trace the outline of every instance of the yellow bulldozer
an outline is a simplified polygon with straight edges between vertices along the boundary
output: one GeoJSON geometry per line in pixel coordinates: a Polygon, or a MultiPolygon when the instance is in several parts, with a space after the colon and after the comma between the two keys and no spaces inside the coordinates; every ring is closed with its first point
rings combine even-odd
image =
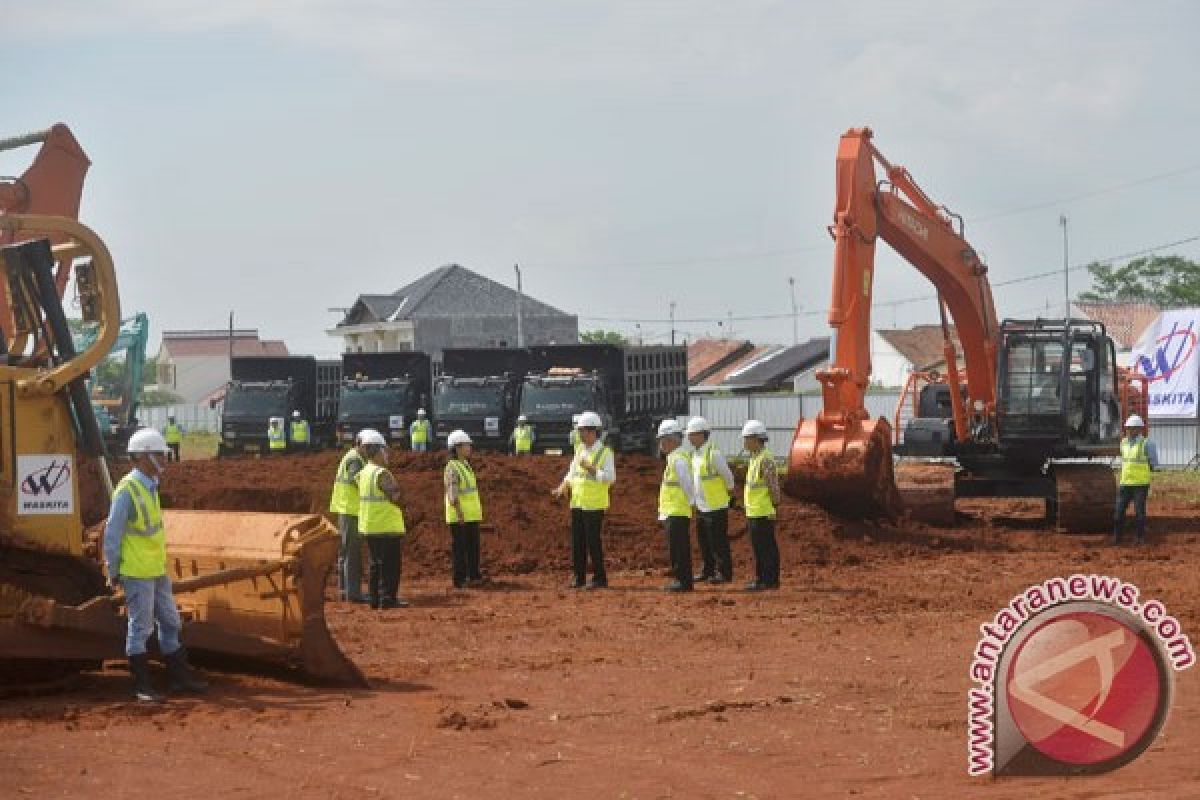
{"type": "MultiPolygon", "coordinates": [[[[37,685],[60,681],[107,658],[122,658],[125,623],[121,599],[107,588],[96,541],[112,490],[104,447],[85,387],[86,376],[109,352],[119,332],[120,308],[114,266],[106,246],[94,232],[71,217],[0,211],[0,261],[4,318],[0,336],[0,687],[37,685]],[[57,280],[68,264],[73,270],[82,318],[98,326],[97,339],[80,352],[75,351],[57,280]]],[[[164,514],[170,575],[184,624],[181,638],[195,656],[217,656],[224,668],[281,669],[310,682],[345,687],[366,686],[364,676],[337,646],[326,626],[323,593],[338,552],[337,534],[321,516],[167,510],[164,514]]]]}

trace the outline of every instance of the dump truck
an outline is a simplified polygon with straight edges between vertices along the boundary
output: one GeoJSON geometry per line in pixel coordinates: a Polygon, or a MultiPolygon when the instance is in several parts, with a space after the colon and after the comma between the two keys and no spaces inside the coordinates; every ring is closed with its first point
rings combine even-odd
{"type": "Polygon", "coordinates": [[[337,439],[344,444],[350,444],[358,430],[365,428],[377,429],[390,441],[407,447],[409,426],[420,408],[429,408],[431,391],[431,360],[427,353],[413,351],[372,353],[347,353],[342,356],[341,366],[342,382],[340,386],[337,419],[337,439]]]}
{"type": "MultiPolygon", "coordinates": [[[[25,688],[58,685],[107,658],[122,658],[126,623],[122,595],[110,592],[96,543],[84,531],[104,520],[113,490],[100,432],[86,386],[87,375],[109,354],[118,338],[121,319],[114,266],[106,245],[92,230],[68,217],[0,212],[0,232],[10,244],[0,247],[0,280],[7,289],[0,364],[0,429],[12,433],[0,437],[0,686],[25,688]],[[82,319],[97,326],[95,340],[77,352],[64,312],[54,264],[72,263],[82,319]]],[[[184,624],[180,636],[198,661],[215,656],[232,669],[285,669],[300,678],[332,686],[366,686],[362,673],[342,654],[327,629],[324,614],[324,589],[338,552],[338,535],[320,515],[163,511],[169,571],[184,624]]]]}
{"type": "Polygon", "coordinates": [[[686,348],[682,346],[623,346],[599,344],[533,346],[529,348],[529,366],[523,379],[519,410],[535,428],[535,452],[558,454],[570,452],[569,440],[573,417],[585,410],[598,412],[605,424],[608,444],[616,450],[654,452],[657,424],[664,419],[686,415],[688,409],[686,348]]]}
{"type": "Polygon", "coordinates": [[[528,362],[528,351],[517,348],[456,348],[443,350],[443,373],[435,382],[433,403],[434,437],[442,447],[452,430],[461,429],[470,435],[477,448],[499,450],[506,448],[516,420],[521,382],[528,362]]]}
{"type": "Polygon", "coordinates": [[[268,448],[267,435],[269,420],[275,416],[289,421],[295,409],[310,423],[313,449],[319,449],[333,444],[341,370],[340,362],[319,361],[311,356],[250,356],[233,358],[231,366],[231,381],[227,384],[222,412],[219,455],[265,452],[268,448]]]}

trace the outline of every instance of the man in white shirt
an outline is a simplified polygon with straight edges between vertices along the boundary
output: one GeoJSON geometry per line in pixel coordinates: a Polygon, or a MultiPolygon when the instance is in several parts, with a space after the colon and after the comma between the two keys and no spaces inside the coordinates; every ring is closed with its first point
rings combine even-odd
{"type": "Polygon", "coordinates": [[[601,536],[604,514],[609,506],[609,491],[615,480],[615,460],[611,449],[606,446],[599,435],[604,424],[598,414],[590,411],[580,414],[576,427],[580,441],[566,475],[553,493],[556,498],[570,492],[573,579],[568,588],[584,589],[589,555],[592,563],[592,582],[586,585],[587,589],[603,589],[608,587],[601,536]]]}
{"type": "Polygon", "coordinates": [[[686,433],[693,450],[691,466],[694,479],[694,495],[697,514],[697,539],[702,559],[702,571],[694,577],[695,581],[718,584],[729,583],[733,577],[733,565],[728,533],[728,514],[735,485],[735,479],[723,454],[710,439],[711,427],[703,417],[693,417],[687,424],[686,433]]]}
{"type": "Polygon", "coordinates": [[[660,452],[664,455],[666,463],[660,488],[658,503],[659,519],[663,524],[667,540],[670,559],[675,579],[663,588],[669,592],[690,592],[693,588],[690,540],[690,527],[692,508],[695,504],[694,487],[689,455],[682,449],[683,429],[675,419],[667,419],[660,424],[657,435],[660,452]]]}

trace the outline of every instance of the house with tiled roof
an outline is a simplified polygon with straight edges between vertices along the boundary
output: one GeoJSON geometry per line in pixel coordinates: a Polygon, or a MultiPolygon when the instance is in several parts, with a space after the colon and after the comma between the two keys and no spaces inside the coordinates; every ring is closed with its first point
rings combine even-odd
{"type": "MultiPolygon", "coordinates": [[[[928,324],[905,329],[877,329],[871,333],[871,382],[886,388],[903,388],[911,372],[935,370],[944,373],[946,369],[946,359],[944,353],[944,335],[940,325],[928,324]]],[[[958,355],[958,364],[961,369],[963,350],[952,325],[950,329],[951,340],[958,355]]]]}
{"type": "Polygon", "coordinates": [[[701,338],[690,341],[687,345],[688,381],[690,385],[697,385],[705,382],[710,378],[742,360],[754,350],[755,346],[748,340],[701,338]]]}
{"type": "Polygon", "coordinates": [[[460,265],[450,264],[434,270],[388,294],[360,294],[338,324],[326,333],[341,340],[343,352],[375,352],[420,349],[440,361],[443,349],[462,347],[513,347],[517,345],[517,315],[520,308],[523,345],[566,344],[578,342],[578,318],[490,279],[460,265]]]}
{"type": "Polygon", "coordinates": [[[159,388],[179,396],[185,404],[202,403],[214,397],[230,379],[230,355],[237,356],[289,356],[287,345],[282,340],[263,340],[256,329],[234,330],[184,330],[164,332],[156,360],[156,380],[159,388]]]}
{"type": "Polygon", "coordinates": [[[1144,333],[1158,317],[1164,309],[1156,304],[1141,302],[1077,302],[1073,304],[1076,313],[1085,318],[1103,323],[1107,333],[1113,340],[1117,355],[1118,364],[1128,367],[1132,361],[1132,349],[1144,333]]]}

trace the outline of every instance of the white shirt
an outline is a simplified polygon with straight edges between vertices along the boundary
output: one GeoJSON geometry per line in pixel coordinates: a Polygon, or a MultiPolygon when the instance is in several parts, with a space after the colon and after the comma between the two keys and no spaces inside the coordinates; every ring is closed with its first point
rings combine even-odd
{"type": "MultiPolygon", "coordinates": [[[[694,469],[694,491],[695,505],[698,511],[705,512],[714,511],[727,507],[727,504],[718,508],[712,508],[708,507],[702,485],[703,465],[703,456],[704,448],[710,444],[706,444],[693,452],[692,461],[694,469]]],[[[735,488],[735,479],[723,454],[714,445],[712,449],[712,464],[716,472],[724,481],[727,490],[732,495],[735,488]]]]}
{"type": "MultiPolygon", "coordinates": [[[[695,506],[697,501],[690,461],[687,457],[681,458],[673,458],[676,454],[685,452],[681,447],[666,456],[675,465],[676,478],[690,505],[695,506]]],[[[659,518],[660,522],[666,519],[666,515],[660,514],[659,518]]]]}
{"type": "Polygon", "coordinates": [[[596,459],[599,452],[604,451],[604,455],[595,462],[596,466],[595,480],[611,484],[615,482],[615,464],[611,450],[605,450],[605,445],[599,439],[590,447],[583,446],[572,460],[564,477],[564,482],[568,482],[571,478],[576,465],[581,457],[586,456],[591,460],[596,459]]]}

